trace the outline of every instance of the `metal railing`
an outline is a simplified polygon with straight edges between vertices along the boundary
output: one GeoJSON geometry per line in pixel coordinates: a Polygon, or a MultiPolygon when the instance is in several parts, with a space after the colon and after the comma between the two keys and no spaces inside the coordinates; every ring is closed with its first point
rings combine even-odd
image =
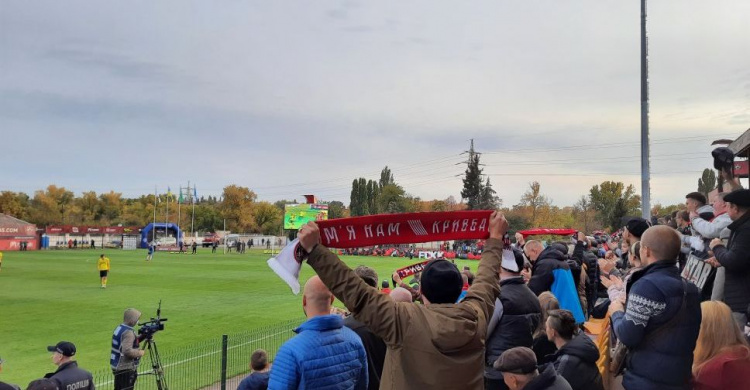
{"type": "MultiPolygon", "coordinates": [[[[279,347],[294,335],[293,329],[300,325],[305,319],[296,319],[254,329],[249,331],[215,337],[180,349],[168,349],[159,343],[159,350],[165,381],[169,390],[183,390],[200,389],[210,386],[223,390],[230,379],[249,373],[250,354],[257,349],[263,349],[268,352],[269,361],[273,360],[279,347]]],[[[135,386],[135,390],[158,390],[156,377],[153,373],[151,358],[147,352],[139,366],[139,375],[135,386]]],[[[93,372],[96,389],[110,390],[114,388],[114,377],[110,369],[93,372]]]]}

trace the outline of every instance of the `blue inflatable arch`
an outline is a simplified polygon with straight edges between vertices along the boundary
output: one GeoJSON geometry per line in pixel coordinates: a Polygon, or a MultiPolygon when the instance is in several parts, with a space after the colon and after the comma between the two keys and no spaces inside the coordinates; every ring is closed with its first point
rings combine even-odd
{"type": "Polygon", "coordinates": [[[142,229],[141,234],[140,248],[148,248],[148,245],[152,237],[150,232],[154,229],[164,229],[168,232],[171,231],[175,233],[174,236],[176,237],[178,245],[183,241],[183,236],[181,230],[177,224],[169,223],[151,223],[142,229]]]}

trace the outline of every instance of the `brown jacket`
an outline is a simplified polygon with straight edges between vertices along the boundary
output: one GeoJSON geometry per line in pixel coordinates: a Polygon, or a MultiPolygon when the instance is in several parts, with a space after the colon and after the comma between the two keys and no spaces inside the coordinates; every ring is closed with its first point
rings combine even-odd
{"type": "Polygon", "coordinates": [[[372,332],[383,339],[388,348],[381,380],[380,389],[483,389],[485,343],[488,321],[492,314],[495,300],[500,292],[498,272],[501,260],[503,244],[501,240],[489,239],[486,244],[475,280],[463,301],[457,304],[432,304],[428,306],[410,303],[396,303],[388,295],[380,294],[377,289],[369,286],[341,261],[337,256],[321,245],[317,246],[309,256],[308,262],[329,289],[352,312],[356,319],[368,326],[372,332]]]}

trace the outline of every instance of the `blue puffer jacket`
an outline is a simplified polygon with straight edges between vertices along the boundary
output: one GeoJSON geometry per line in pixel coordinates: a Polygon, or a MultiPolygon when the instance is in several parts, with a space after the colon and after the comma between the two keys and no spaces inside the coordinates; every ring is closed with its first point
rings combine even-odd
{"type": "Polygon", "coordinates": [[[311,318],[294,331],[299,334],[287,342],[280,348],[274,361],[268,388],[272,390],[291,389],[367,389],[368,379],[367,358],[362,342],[355,332],[343,326],[343,319],[335,314],[311,318]]]}
{"type": "Polygon", "coordinates": [[[634,274],[627,286],[628,291],[626,312],[619,311],[612,314],[611,318],[616,336],[631,350],[626,361],[626,370],[622,384],[626,389],[659,390],[691,389],[690,383],[692,372],[693,354],[701,324],[700,292],[696,286],[690,283],[685,283],[687,290],[685,310],[678,319],[670,324],[669,329],[658,330],[681,311],[684,294],[683,282],[675,261],[657,261],[634,274]]]}

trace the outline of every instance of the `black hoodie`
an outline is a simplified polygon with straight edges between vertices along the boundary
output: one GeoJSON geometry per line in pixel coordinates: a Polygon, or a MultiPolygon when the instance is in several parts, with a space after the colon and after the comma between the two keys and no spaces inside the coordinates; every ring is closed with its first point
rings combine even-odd
{"type": "Polygon", "coordinates": [[[599,351],[591,339],[586,334],[579,334],[572,339],[552,355],[548,356],[545,360],[552,363],[559,375],[563,376],[570,384],[573,390],[602,390],[604,389],[601,375],[595,363],[600,357],[599,351]]]}
{"type": "Polygon", "coordinates": [[[539,367],[540,374],[525,386],[523,390],[572,390],[572,388],[564,378],[556,372],[552,364],[547,364],[539,367]]]}

